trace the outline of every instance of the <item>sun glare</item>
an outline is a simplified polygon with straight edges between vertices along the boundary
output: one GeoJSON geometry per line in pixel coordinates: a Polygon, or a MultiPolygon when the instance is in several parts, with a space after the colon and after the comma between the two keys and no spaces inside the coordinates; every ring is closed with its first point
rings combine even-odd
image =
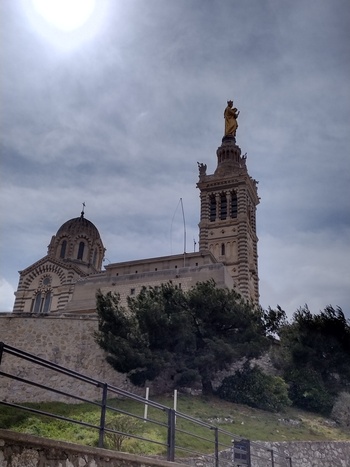
{"type": "Polygon", "coordinates": [[[38,14],[44,18],[49,23],[56,28],[63,31],[73,31],[84,25],[89,19],[94,11],[96,4],[96,0],[32,0],[34,7],[38,14]]]}

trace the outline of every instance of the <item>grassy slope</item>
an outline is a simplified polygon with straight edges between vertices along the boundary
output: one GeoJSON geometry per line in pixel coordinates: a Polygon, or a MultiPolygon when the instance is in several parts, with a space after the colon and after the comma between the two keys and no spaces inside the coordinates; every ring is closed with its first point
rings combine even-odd
{"type": "MultiPolygon", "coordinates": [[[[288,409],[283,413],[271,413],[223,401],[214,397],[197,397],[179,394],[177,410],[219,427],[236,435],[253,440],[285,441],[290,440],[350,440],[350,433],[333,426],[332,422],[318,415],[293,409],[288,409]]],[[[88,445],[97,445],[98,431],[70,423],[45,417],[38,417],[31,413],[17,410],[0,405],[0,428],[10,429],[16,431],[88,445]]],[[[60,403],[42,403],[29,405],[43,411],[52,412],[93,424],[98,425],[100,416],[99,407],[86,404],[72,405],[60,403]]],[[[130,440],[123,444],[124,449],[133,452],[152,454],[159,454],[165,450],[157,445],[146,445],[140,441],[130,440]]],[[[166,440],[166,429],[140,421],[138,428],[144,436],[155,440],[162,441],[166,440]]],[[[131,413],[143,416],[144,406],[132,401],[112,400],[109,404],[131,413]]],[[[148,417],[165,423],[164,414],[149,407],[148,417]]],[[[170,407],[174,404],[172,397],[159,397],[156,401],[170,407]]],[[[190,431],[195,429],[182,420],[178,420],[177,426],[190,431]]],[[[207,449],[199,443],[196,447],[199,451],[203,452],[207,449]]],[[[199,428],[198,435],[207,436],[199,428]]]]}

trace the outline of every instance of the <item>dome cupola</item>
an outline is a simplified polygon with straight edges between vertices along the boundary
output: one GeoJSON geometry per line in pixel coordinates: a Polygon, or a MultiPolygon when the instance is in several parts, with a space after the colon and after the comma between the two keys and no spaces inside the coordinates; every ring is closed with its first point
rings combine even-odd
{"type": "Polygon", "coordinates": [[[101,270],[105,250],[98,230],[94,224],[84,217],[84,211],[82,211],[80,217],[74,218],[69,220],[63,224],[52,238],[48,250],[48,255],[65,262],[74,262],[84,269],[88,268],[87,273],[97,272],[101,270]]]}

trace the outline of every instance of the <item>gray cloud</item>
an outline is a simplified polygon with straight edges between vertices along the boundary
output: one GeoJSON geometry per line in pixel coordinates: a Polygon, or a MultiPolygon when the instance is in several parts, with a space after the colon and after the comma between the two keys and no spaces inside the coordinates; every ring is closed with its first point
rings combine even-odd
{"type": "Polygon", "coordinates": [[[209,173],[216,168],[216,151],[223,133],[223,109],[228,98],[233,98],[240,112],[237,141],[248,158],[249,173],[259,181],[258,229],[261,300],[264,307],[278,303],[291,313],[306,302],[314,312],[330,303],[341,306],[349,314],[349,275],[346,257],[349,247],[349,146],[350,100],[348,78],[350,74],[349,46],[350,4],[345,0],[312,2],[305,0],[290,2],[249,0],[230,2],[199,0],[168,2],[158,0],[126,2],[99,0],[104,9],[86,28],[68,36],[51,30],[31,17],[30,2],[6,0],[0,6],[2,39],[1,58],[3,74],[1,88],[1,207],[2,229],[1,269],[2,310],[10,310],[9,288],[17,288],[17,272],[45,255],[50,238],[65,220],[79,215],[82,201],[86,202],[86,217],[97,225],[107,249],[106,257],[111,262],[183,252],[183,221],[176,210],[180,196],[184,201],[187,229],[187,251],[193,251],[193,240],[198,238],[199,202],[197,188],[197,160],[207,163],[209,173]]]}

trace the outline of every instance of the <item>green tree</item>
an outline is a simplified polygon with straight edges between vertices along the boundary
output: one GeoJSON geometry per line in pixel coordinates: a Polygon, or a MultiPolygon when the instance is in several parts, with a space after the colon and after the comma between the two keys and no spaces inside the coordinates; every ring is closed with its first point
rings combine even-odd
{"type": "Polygon", "coordinates": [[[350,383],[350,323],[346,319],[341,309],[328,306],[318,314],[312,314],[306,305],[294,314],[292,322],[281,327],[279,333],[281,341],[281,347],[279,363],[284,371],[284,377],[290,385],[290,396],[294,403],[300,407],[312,410],[327,412],[331,409],[334,397],[342,390],[348,390],[350,383]]]}
{"type": "Polygon", "coordinates": [[[276,337],[279,333],[282,328],[288,324],[287,316],[285,311],[278,305],[276,309],[272,309],[270,306],[266,311],[263,311],[263,319],[267,335],[271,337],[276,337]]]}
{"type": "Polygon", "coordinates": [[[215,282],[211,281],[201,282],[186,292],[170,283],[164,284],[158,288],[143,288],[136,297],[129,297],[127,308],[122,308],[118,294],[97,292],[97,308],[99,323],[96,339],[100,346],[108,352],[107,360],[116,370],[127,374],[132,383],[142,386],[148,380],[153,380],[160,375],[168,375],[174,387],[190,386],[197,382],[201,382],[203,393],[212,393],[212,381],[218,371],[228,368],[230,364],[244,357],[249,359],[258,357],[269,345],[265,329],[262,310],[244,300],[235,291],[216,287],[215,282]]]}
{"type": "Polygon", "coordinates": [[[331,392],[326,387],[319,373],[309,367],[303,368],[292,368],[285,372],[285,378],[289,384],[289,397],[297,407],[308,410],[328,415],[332,407],[334,398],[331,392]]]}

